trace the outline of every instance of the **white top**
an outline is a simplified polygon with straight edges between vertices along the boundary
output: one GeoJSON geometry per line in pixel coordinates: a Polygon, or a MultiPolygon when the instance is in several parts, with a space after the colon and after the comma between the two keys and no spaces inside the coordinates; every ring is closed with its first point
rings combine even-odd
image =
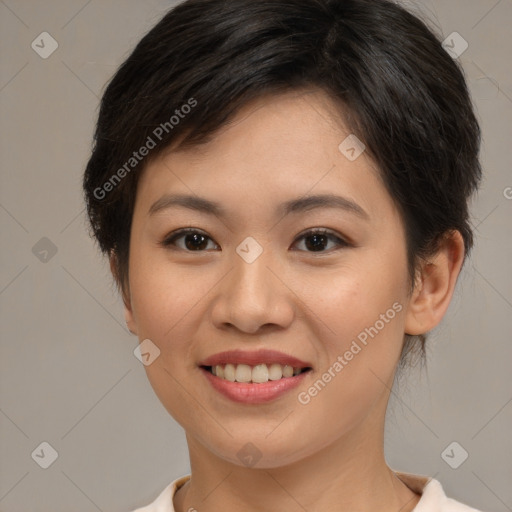
{"type": "MultiPolygon", "coordinates": [[[[405,473],[395,471],[395,473],[410,489],[422,496],[414,509],[414,512],[481,512],[446,496],[440,482],[432,478],[424,476],[405,473]]],[[[175,480],[166,487],[156,499],[155,501],[147,506],[135,510],[132,512],[175,512],[173,504],[173,498],[178,489],[190,479],[190,475],[185,475],[175,480]]]]}

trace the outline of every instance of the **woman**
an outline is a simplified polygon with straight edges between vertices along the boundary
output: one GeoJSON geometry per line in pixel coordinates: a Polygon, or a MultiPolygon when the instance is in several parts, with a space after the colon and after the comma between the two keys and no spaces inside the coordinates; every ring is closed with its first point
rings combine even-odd
{"type": "Polygon", "coordinates": [[[480,134],[461,69],[424,23],[393,2],[364,0],[189,0],[175,7],[144,37],[113,78],[103,96],[92,153],[83,181],[93,234],[106,255],[123,298],[128,329],[140,339],[140,356],[151,384],[165,408],[186,431],[192,473],[172,482],[144,511],[238,511],[287,510],[471,511],[476,510],[446,497],[439,481],[391,470],[384,459],[383,437],[386,408],[395,376],[418,352],[423,358],[427,332],[439,324],[449,305],[459,273],[472,244],[467,205],[482,176],[478,158],[480,134]]]}

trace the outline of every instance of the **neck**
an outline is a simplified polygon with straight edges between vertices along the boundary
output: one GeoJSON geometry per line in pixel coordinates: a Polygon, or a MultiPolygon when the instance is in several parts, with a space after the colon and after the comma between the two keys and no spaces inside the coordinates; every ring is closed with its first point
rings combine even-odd
{"type": "Polygon", "coordinates": [[[223,511],[228,512],[240,511],[253,512],[264,510],[311,511],[350,511],[409,512],[414,508],[420,497],[407,487],[386,464],[383,449],[383,424],[376,424],[376,418],[381,418],[381,413],[368,416],[364,423],[312,455],[285,466],[262,469],[256,467],[248,468],[235,464],[218,457],[193,438],[187,436],[190,455],[192,478],[176,494],[174,504],[176,512],[185,512],[193,509],[203,512],[223,511]]]}

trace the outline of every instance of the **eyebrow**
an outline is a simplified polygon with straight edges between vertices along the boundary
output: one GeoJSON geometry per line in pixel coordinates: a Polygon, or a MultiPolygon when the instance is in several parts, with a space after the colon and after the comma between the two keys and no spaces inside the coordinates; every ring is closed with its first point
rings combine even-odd
{"type": "MultiPolygon", "coordinates": [[[[354,214],[362,219],[369,220],[369,215],[363,208],[353,201],[345,197],[329,194],[318,194],[291,200],[280,204],[276,210],[276,214],[284,216],[290,214],[296,214],[322,208],[334,208],[343,210],[354,214]]],[[[148,214],[151,216],[160,211],[175,207],[182,207],[221,218],[228,218],[228,213],[220,204],[198,196],[179,194],[167,194],[158,199],[149,209],[148,214]]]]}

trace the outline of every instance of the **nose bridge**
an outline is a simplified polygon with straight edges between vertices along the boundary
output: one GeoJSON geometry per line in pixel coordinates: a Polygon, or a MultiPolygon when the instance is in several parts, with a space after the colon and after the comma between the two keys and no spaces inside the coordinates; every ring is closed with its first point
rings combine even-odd
{"type": "Polygon", "coordinates": [[[230,265],[232,269],[223,282],[214,312],[214,321],[218,324],[231,324],[246,332],[255,332],[262,326],[266,324],[273,324],[284,326],[290,322],[293,315],[293,311],[286,292],[286,288],[276,276],[279,272],[276,263],[277,259],[273,255],[270,249],[265,248],[249,236],[237,248],[231,259],[230,265]]]}
{"type": "Polygon", "coordinates": [[[270,249],[267,247],[263,248],[260,244],[250,237],[247,238],[236,249],[233,259],[234,270],[229,285],[230,288],[229,293],[233,296],[235,296],[237,301],[244,302],[252,302],[254,308],[263,308],[268,307],[267,302],[276,294],[274,278],[275,278],[269,269],[272,265],[273,258],[270,249]]]}

